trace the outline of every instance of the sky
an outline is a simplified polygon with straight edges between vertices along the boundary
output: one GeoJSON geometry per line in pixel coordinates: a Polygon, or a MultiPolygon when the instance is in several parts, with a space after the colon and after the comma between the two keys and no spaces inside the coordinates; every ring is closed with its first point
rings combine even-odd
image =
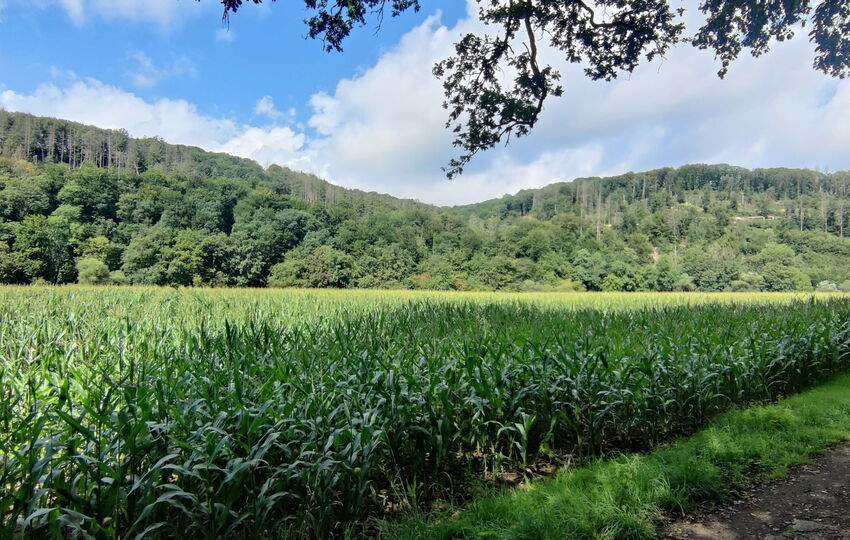
{"type": "MultiPolygon", "coordinates": [[[[193,145],[316,174],[336,184],[439,204],[464,204],[583,176],[603,176],[690,163],[728,163],[752,168],[782,166],[837,170],[850,168],[850,80],[836,80],[811,69],[814,52],[803,31],[796,39],[774,45],[770,53],[758,59],[742,56],[722,81],[715,75],[720,66],[711,53],[684,45],[612,82],[593,82],[582,75],[582,66],[563,63],[554,50],[543,51],[562,72],[565,96],[549,100],[532,134],[479,156],[462,176],[447,181],[440,167],[456,154],[445,126],[441,84],[430,72],[434,63],[452,53],[452,45],[463,33],[482,31],[475,0],[421,0],[422,9],[355,30],[340,53],[325,53],[320,42],[306,38],[304,3],[294,0],[246,6],[225,25],[218,0],[0,0],[0,108],[68,119],[107,128],[124,128],[133,136],[159,136],[168,142],[193,145]]],[[[700,20],[693,0],[672,0],[685,6],[688,28],[694,29],[700,20]]]]}

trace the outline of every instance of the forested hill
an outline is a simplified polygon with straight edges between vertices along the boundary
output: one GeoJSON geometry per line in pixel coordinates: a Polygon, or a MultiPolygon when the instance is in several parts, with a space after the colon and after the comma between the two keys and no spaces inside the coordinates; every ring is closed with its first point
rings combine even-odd
{"type": "Polygon", "coordinates": [[[849,174],[792,169],[746,169],[724,165],[694,165],[602,178],[583,178],[472,205],[440,208],[391,196],[345,189],[311,176],[275,166],[264,169],[252,161],[152,139],[132,139],[124,132],[0,110],[0,283],[126,283],[172,285],[352,287],[506,290],[773,290],[850,289],[850,236],[847,212],[849,174]]]}
{"type": "Polygon", "coordinates": [[[222,153],[207,152],[199,148],[183,145],[169,144],[158,138],[132,138],[123,130],[109,130],[58,119],[11,112],[0,109],[0,156],[15,161],[27,161],[37,164],[66,164],[73,170],[87,165],[99,168],[108,168],[120,174],[134,173],[138,175],[150,170],[162,173],[189,176],[197,178],[223,178],[243,181],[252,186],[263,181],[275,184],[275,188],[309,202],[340,202],[346,204],[373,206],[377,209],[400,209],[421,203],[372,192],[368,193],[336,186],[315,176],[275,166],[265,170],[255,161],[222,153]]]}

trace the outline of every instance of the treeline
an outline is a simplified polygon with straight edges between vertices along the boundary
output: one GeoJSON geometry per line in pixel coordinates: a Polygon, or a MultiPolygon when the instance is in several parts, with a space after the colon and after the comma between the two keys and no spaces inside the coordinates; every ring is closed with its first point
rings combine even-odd
{"type": "Polygon", "coordinates": [[[0,283],[90,283],[237,286],[367,287],[475,290],[825,290],[850,289],[850,241],[848,234],[848,174],[789,169],[750,170],[724,165],[696,165],[602,178],[583,178],[468,206],[441,208],[389,196],[340,188],[315,177],[275,166],[265,169],[248,160],[151,139],[132,139],[124,131],[106,130],[60,120],[0,111],[0,283]]]}

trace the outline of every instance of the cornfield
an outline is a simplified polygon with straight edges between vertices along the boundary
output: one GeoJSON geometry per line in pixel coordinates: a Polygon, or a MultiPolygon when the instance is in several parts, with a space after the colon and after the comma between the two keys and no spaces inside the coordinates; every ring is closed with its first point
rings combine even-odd
{"type": "Polygon", "coordinates": [[[356,536],[375,534],[374,519],[443,498],[463,497],[471,482],[507,471],[522,471],[534,460],[561,462],[618,450],[642,449],[695,429],[724,409],[787,395],[850,368],[850,299],[842,296],[645,294],[488,295],[384,292],[205,290],[29,287],[0,290],[0,537],[161,537],[235,538],[356,536]]]}

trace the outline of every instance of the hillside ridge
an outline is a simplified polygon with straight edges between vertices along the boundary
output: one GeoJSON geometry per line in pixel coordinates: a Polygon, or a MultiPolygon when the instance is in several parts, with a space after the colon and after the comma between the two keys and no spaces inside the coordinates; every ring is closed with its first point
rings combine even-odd
{"type": "Polygon", "coordinates": [[[0,110],[0,283],[121,283],[170,285],[346,287],[478,290],[706,290],[850,290],[850,247],[848,213],[849,173],[783,168],[748,169],[729,165],[687,165],[601,178],[577,178],[468,205],[440,207],[384,194],[343,188],[312,175],[273,165],[265,169],[254,161],[188,146],[168,144],[157,138],[131,138],[122,130],[106,130],[72,122],[0,110]]]}

